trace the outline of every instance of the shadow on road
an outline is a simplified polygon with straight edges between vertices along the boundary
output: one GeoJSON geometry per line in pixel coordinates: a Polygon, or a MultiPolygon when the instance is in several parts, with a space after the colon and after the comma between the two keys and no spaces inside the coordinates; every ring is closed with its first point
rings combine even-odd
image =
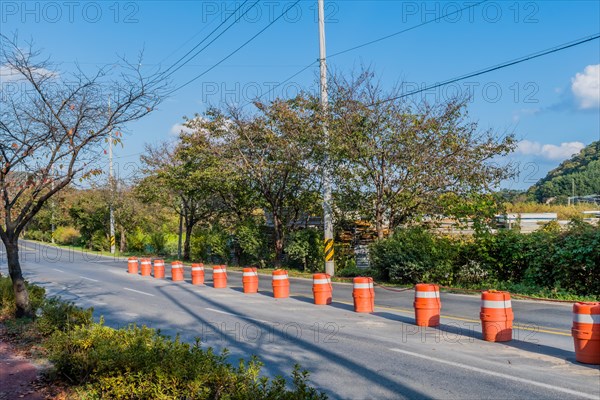
{"type": "MultiPolygon", "coordinates": [[[[260,356],[261,350],[266,350],[275,343],[281,344],[290,343],[321,358],[326,358],[329,364],[335,364],[379,386],[408,398],[424,398],[424,394],[388,378],[358,362],[350,357],[336,353],[325,346],[320,346],[306,339],[299,337],[290,338],[289,332],[275,329],[269,324],[244,315],[240,315],[236,309],[224,305],[182,286],[182,289],[210,304],[215,308],[226,313],[232,314],[239,319],[265,332],[271,332],[271,339],[265,343],[254,343],[253,347],[246,343],[236,340],[223,332],[217,332],[223,339],[234,347],[241,348],[247,355],[256,354],[260,356]]],[[[292,350],[287,355],[279,354],[277,360],[273,360],[274,354],[270,353],[271,362],[269,364],[269,368],[284,376],[289,374],[289,368],[299,361],[292,350]],[[288,371],[284,371],[281,367],[286,367],[288,371]]],[[[181,303],[177,297],[163,291],[164,295],[199,322],[205,324],[211,323],[197,311],[185,304],[181,303]]]]}

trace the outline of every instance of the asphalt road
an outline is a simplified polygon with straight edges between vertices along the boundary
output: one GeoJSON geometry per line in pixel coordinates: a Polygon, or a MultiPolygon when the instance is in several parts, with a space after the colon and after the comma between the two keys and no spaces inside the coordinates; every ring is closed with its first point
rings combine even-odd
{"type": "MultiPolygon", "coordinates": [[[[270,277],[260,275],[259,294],[243,294],[240,273],[228,271],[229,288],[213,289],[210,269],[206,271],[206,286],[191,286],[190,269],[186,268],[186,282],[175,282],[128,274],[126,261],[23,242],[21,256],[24,273],[31,282],[44,286],[50,295],[57,295],[83,306],[94,306],[96,318],[103,314],[107,324],[117,327],[132,323],[148,325],[169,334],[179,333],[183,340],[192,341],[199,336],[206,347],[230,350],[232,360],[258,355],[265,364],[264,372],[270,375],[289,375],[296,363],[309,370],[313,384],[334,398],[366,399],[381,398],[494,399],[552,399],[579,398],[600,399],[600,368],[575,362],[571,335],[571,304],[512,300],[515,318],[512,342],[494,343],[482,341],[479,318],[480,300],[478,296],[442,294],[442,325],[438,328],[419,329],[414,324],[413,291],[399,293],[376,288],[376,312],[372,314],[354,313],[352,303],[352,285],[334,284],[334,303],[328,306],[315,306],[312,301],[312,281],[291,278],[290,299],[276,299],[272,297],[270,277]]],[[[3,252],[0,256],[0,272],[6,273],[6,258],[3,252]]]]}

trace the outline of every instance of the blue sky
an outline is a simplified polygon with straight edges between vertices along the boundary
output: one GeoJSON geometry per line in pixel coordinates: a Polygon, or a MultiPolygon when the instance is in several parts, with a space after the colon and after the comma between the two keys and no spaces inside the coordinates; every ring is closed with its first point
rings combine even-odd
{"type": "MultiPolygon", "coordinates": [[[[600,32],[600,3],[596,1],[488,1],[475,7],[368,46],[329,58],[329,68],[349,73],[365,64],[373,69],[386,86],[402,81],[409,87],[426,86],[600,32]]],[[[508,188],[526,188],[582,146],[600,138],[600,40],[585,44],[419,95],[430,101],[442,100],[453,93],[471,93],[470,116],[484,128],[491,128],[500,133],[514,132],[521,142],[517,151],[507,159],[519,163],[520,177],[502,185],[508,188]]],[[[0,3],[0,30],[5,34],[18,33],[21,40],[31,40],[65,71],[74,68],[76,62],[87,71],[118,61],[118,55],[134,60],[140,51],[144,50],[143,69],[149,72],[160,66],[167,68],[201,40],[243,2],[228,1],[4,1],[0,3]]],[[[235,55],[193,83],[175,93],[147,118],[127,127],[124,148],[114,151],[122,177],[132,170],[144,145],[174,138],[183,117],[203,112],[209,104],[217,105],[223,101],[247,103],[258,91],[267,91],[318,58],[317,0],[303,1],[235,55]]],[[[437,18],[475,3],[466,1],[326,1],[327,53],[332,54],[437,18]]],[[[214,43],[172,76],[172,84],[175,88],[209,68],[267,25],[294,2],[265,0],[260,2],[214,43]]],[[[314,90],[318,69],[316,64],[273,92],[277,95],[295,94],[299,88],[314,90]]]]}

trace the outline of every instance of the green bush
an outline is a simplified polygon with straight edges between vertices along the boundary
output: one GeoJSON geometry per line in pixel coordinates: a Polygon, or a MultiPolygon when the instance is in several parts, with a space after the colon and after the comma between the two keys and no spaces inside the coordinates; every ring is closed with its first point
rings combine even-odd
{"type": "Polygon", "coordinates": [[[344,270],[348,269],[349,270],[356,268],[356,263],[354,251],[349,243],[334,242],[334,258],[336,269],[344,270]]]}
{"type": "Polygon", "coordinates": [[[381,280],[402,283],[412,283],[423,281],[466,287],[480,288],[488,286],[522,288],[530,293],[549,293],[551,297],[570,298],[577,295],[597,298],[600,291],[600,238],[600,228],[581,222],[574,222],[567,231],[560,232],[552,223],[537,232],[525,234],[510,230],[502,230],[496,233],[482,232],[470,238],[442,236],[419,228],[400,229],[390,238],[373,243],[370,249],[371,264],[381,280]]]}
{"type": "Polygon", "coordinates": [[[63,227],[57,227],[54,232],[53,236],[56,242],[57,243],[63,245],[75,245],[79,244],[81,237],[80,232],[75,228],[68,226],[63,227]]]}
{"type": "Polygon", "coordinates": [[[248,220],[236,227],[234,236],[236,243],[240,250],[238,255],[240,264],[243,265],[259,264],[264,266],[268,257],[268,250],[266,247],[267,240],[260,225],[251,220],[248,220]]]}
{"type": "Polygon", "coordinates": [[[194,260],[223,262],[227,263],[230,257],[229,236],[226,231],[217,226],[205,229],[197,229],[191,239],[190,248],[191,246],[191,256],[194,260]]]}
{"type": "Polygon", "coordinates": [[[351,278],[356,277],[372,277],[377,278],[378,275],[376,270],[370,269],[372,268],[366,269],[361,269],[354,266],[348,266],[350,267],[343,268],[336,271],[336,277],[347,277],[351,278]]]}
{"type": "Polygon", "coordinates": [[[166,234],[166,240],[165,244],[164,251],[166,255],[176,255],[178,250],[178,235],[176,234],[166,234]]]}
{"type": "Polygon", "coordinates": [[[106,251],[110,249],[110,243],[108,238],[104,232],[99,230],[93,233],[89,242],[89,248],[95,251],[106,251]]]}
{"type": "Polygon", "coordinates": [[[164,254],[165,249],[166,245],[166,240],[167,242],[166,236],[162,230],[158,230],[150,234],[150,243],[152,247],[155,254],[164,254]]]}
{"type": "MultiPolygon", "coordinates": [[[[0,316],[13,316],[16,310],[13,286],[10,277],[0,277],[0,316]]],[[[25,284],[27,288],[29,296],[31,308],[34,311],[38,310],[44,303],[45,297],[45,289],[39,286],[30,284],[26,281],[25,284]]]]}
{"type": "Polygon", "coordinates": [[[226,398],[253,399],[318,399],[327,397],[306,384],[308,373],[299,371],[298,366],[293,372],[293,390],[287,390],[285,380],[279,377],[271,381],[265,377],[260,377],[261,364],[254,358],[247,362],[241,361],[236,368],[226,361],[227,353],[216,355],[210,350],[201,349],[198,342],[194,345],[183,343],[177,338],[172,340],[149,328],[133,326],[117,330],[107,327],[101,323],[88,326],[80,326],[68,332],[57,332],[48,340],[49,357],[59,375],[82,386],[87,398],[142,399],[203,399],[226,398]]]}
{"type": "Polygon", "coordinates": [[[50,242],[51,240],[51,234],[52,233],[38,230],[26,230],[24,234],[24,239],[28,239],[33,240],[44,242],[50,242]]]}
{"type": "Polygon", "coordinates": [[[413,227],[396,231],[390,238],[373,243],[370,247],[370,259],[372,268],[378,271],[380,279],[396,283],[415,283],[425,280],[442,283],[450,283],[453,278],[453,268],[458,258],[458,250],[451,239],[438,236],[420,227],[413,227]]]}
{"type": "Polygon", "coordinates": [[[529,268],[526,273],[526,282],[549,288],[558,288],[581,295],[600,295],[600,289],[600,245],[600,227],[595,227],[586,223],[573,223],[567,231],[552,235],[546,242],[534,241],[531,247],[529,268]]]}
{"type": "Polygon", "coordinates": [[[307,228],[291,233],[288,238],[285,250],[292,267],[311,272],[322,270],[324,266],[323,257],[324,246],[323,241],[323,231],[311,228],[307,228]]]}
{"type": "Polygon", "coordinates": [[[129,251],[141,253],[145,252],[146,245],[149,244],[150,240],[149,236],[139,227],[135,227],[137,228],[127,236],[127,247],[129,251]]]}
{"type": "Polygon", "coordinates": [[[65,332],[77,326],[83,325],[86,326],[92,323],[93,308],[84,309],[77,306],[73,303],[64,301],[57,297],[46,298],[44,303],[41,307],[41,316],[36,320],[37,328],[42,335],[47,336],[58,330],[59,331],[65,332]]]}

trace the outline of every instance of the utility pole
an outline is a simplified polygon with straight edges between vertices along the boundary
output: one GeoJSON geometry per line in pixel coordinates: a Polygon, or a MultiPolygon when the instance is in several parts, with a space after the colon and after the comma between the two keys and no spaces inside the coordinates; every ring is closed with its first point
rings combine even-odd
{"type": "MultiPolygon", "coordinates": [[[[55,245],[54,231],[55,233],[55,200],[56,199],[52,198],[51,205],[51,243],[55,245]]],[[[55,166],[53,162],[51,170],[51,190],[54,190],[55,182],[54,184],[55,174],[55,166]]]]}
{"type": "MultiPolygon", "coordinates": [[[[113,152],[112,147],[113,143],[112,132],[112,126],[109,127],[108,140],[109,166],[109,198],[110,196],[109,205],[110,234],[109,236],[110,244],[110,253],[114,255],[116,248],[114,219],[113,198],[113,186],[114,182],[113,173],[113,152]]],[[[109,94],[108,103],[108,116],[110,120],[111,107],[110,96],[109,94]]]]}
{"type": "MultiPolygon", "coordinates": [[[[333,223],[332,216],[331,171],[329,165],[329,158],[326,154],[324,166],[323,187],[324,235],[324,246],[325,272],[331,276],[335,275],[334,254],[333,223]]],[[[319,43],[320,55],[319,59],[320,65],[320,83],[321,105],[324,115],[327,116],[328,105],[327,82],[326,50],[325,39],[324,0],[318,0],[319,39],[319,43]]],[[[325,119],[323,126],[323,133],[325,141],[329,148],[329,136],[325,119]]]]}

